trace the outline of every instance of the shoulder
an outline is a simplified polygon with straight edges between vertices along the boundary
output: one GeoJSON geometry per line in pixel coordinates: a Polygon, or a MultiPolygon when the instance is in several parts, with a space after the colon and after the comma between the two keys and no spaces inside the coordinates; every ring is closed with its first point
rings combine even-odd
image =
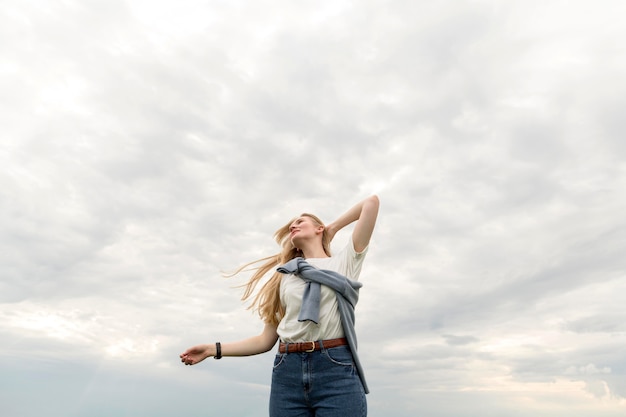
{"type": "Polygon", "coordinates": [[[360,251],[357,251],[355,248],[354,242],[351,237],[348,242],[343,247],[335,256],[338,258],[342,258],[346,260],[358,260],[364,258],[368,251],[369,245],[360,251]]]}
{"type": "Polygon", "coordinates": [[[367,246],[362,252],[356,252],[352,239],[349,239],[347,243],[336,253],[330,258],[326,266],[318,266],[321,268],[333,270],[355,280],[359,277],[362,265],[368,250],[367,246]]]}

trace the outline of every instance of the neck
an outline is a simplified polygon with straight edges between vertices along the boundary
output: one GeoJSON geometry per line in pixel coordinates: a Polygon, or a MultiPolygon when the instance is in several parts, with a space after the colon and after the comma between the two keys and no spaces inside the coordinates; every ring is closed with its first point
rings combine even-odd
{"type": "Polygon", "coordinates": [[[310,258],[327,258],[328,256],[323,249],[323,247],[315,245],[316,246],[310,247],[301,248],[301,250],[305,259],[310,258]]]}

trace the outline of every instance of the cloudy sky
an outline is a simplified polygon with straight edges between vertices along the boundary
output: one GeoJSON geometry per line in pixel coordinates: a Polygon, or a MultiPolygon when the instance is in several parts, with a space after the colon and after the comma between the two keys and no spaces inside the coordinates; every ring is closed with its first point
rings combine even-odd
{"type": "MultiPolygon", "coordinates": [[[[374,192],[382,199],[379,220],[361,278],[364,283],[357,312],[360,352],[372,393],[368,396],[370,416],[533,416],[614,417],[626,413],[625,306],[626,272],[626,118],[625,1],[543,0],[365,1],[75,0],[3,0],[0,12],[0,415],[7,417],[57,417],[266,416],[273,352],[250,358],[227,358],[185,368],[177,355],[196,343],[244,339],[261,331],[262,323],[239,301],[245,276],[225,280],[219,273],[276,251],[272,233],[292,217],[308,210],[329,221],[374,192]]],[[[348,241],[350,228],[336,236],[335,250],[348,241]]]]}

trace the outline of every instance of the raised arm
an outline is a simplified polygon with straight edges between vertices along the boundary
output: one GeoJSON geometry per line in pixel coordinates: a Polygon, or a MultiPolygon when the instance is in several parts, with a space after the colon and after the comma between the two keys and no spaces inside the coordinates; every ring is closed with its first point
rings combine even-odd
{"type": "MultiPolygon", "coordinates": [[[[241,341],[221,344],[221,356],[251,356],[269,351],[275,344],[278,339],[275,325],[266,324],[262,333],[258,335],[241,341]]],[[[216,356],[216,346],[213,342],[212,344],[202,344],[190,348],[180,355],[181,361],[187,365],[194,365],[209,357],[216,356]]]]}
{"type": "Polygon", "coordinates": [[[361,252],[367,248],[375,226],[379,208],[379,200],[376,195],[372,195],[355,205],[326,227],[331,239],[331,241],[336,233],[344,227],[356,221],[352,236],[355,252],[361,252]]]}

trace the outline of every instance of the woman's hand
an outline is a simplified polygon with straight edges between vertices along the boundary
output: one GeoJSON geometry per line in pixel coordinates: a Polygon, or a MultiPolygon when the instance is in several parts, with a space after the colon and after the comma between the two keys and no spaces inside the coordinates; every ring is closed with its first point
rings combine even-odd
{"type": "Polygon", "coordinates": [[[208,344],[202,344],[190,348],[180,355],[181,361],[186,365],[193,365],[198,363],[210,356],[214,356],[214,345],[208,344]]]}
{"type": "Polygon", "coordinates": [[[333,222],[330,224],[326,225],[325,229],[328,236],[328,241],[331,242],[336,234],[338,230],[333,222]]]}

